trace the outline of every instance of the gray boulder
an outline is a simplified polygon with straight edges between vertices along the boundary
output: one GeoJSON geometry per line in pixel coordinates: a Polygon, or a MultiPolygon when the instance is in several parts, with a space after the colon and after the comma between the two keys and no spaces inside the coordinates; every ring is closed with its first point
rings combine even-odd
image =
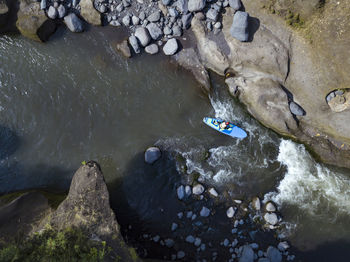
{"type": "Polygon", "coordinates": [[[48,10],[47,15],[50,19],[56,19],[58,15],[58,12],[56,8],[52,6],[50,6],[48,10]]]}
{"type": "Polygon", "coordinates": [[[280,251],[276,248],[272,246],[269,246],[267,250],[267,258],[269,258],[271,262],[281,262],[282,260],[282,256],[280,251]]]}
{"type": "Polygon", "coordinates": [[[196,12],[200,11],[205,7],[206,3],[206,1],[204,0],[189,0],[188,3],[188,11],[192,12],[196,12]]]}
{"type": "Polygon", "coordinates": [[[133,35],[129,37],[129,43],[133,49],[136,54],[140,53],[140,49],[137,39],[134,35],[133,35]]]}
{"type": "Polygon", "coordinates": [[[164,46],[163,49],[164,54],[170,56],[168,55],[173,55],[177,52],[178,48],[178,44],[176,39],[175,38],[171,38],[173,39],[168,40],[164,46]]]}
{"type": "Polygon", "coordinates": [[[84,30],[83,23],[75,14],[76,13],[70,13],[70,14],[64,17],[64,22],[70,31],[75,32],[82,32],[84,30]]]}
{"type": "Polygon", "coordinates": [[[153,164],[156,161],[161,157],[161,152],[159,148],[157,147],[151,147],[147,149],[145,153],[145,162],[149,164],[153,164]]]}
{"type": "Polygon", "coordinates": [[[147,29],[143,27],[138,27],[135,31],[135,35],[136,37],[140,42],[143,47],[147,46],[151,40],[151,38],[147,29]]]}
{"type": "Polygon", "coordinates": [[[60,19],[64,17],[66,13],[66,7],[65,9],[64,5],[61,4],[57,9],[58,13],[58,18],[60,18],[60,19]]]}
{"type": "Polygon", "coordinates": [[[269,224],[272,225],[276,225],[278,221],[278,218],[276,214],[274,213],[266,213],[264,216],[265,221],[269,224]]]}
{"type": "Polygon", "coordinates": [[[249,38],[248,25],[249,14],[245,12],[239,11],[237,11],[234,16],[232,25],[230,29],[230,32],[231,36],[242,42],[244,42],[248,41],[249,38]]]}
{"type": "Polygon", "coordinates": [[[297,116],[304,116],[305,114],[305,112],[301,106],[296,103],[292,101],[293,102],[290,102],[289,106],[291,113],[292,113],[297,116]]]}
{"type": "Polygon", "coordinates": [[[159,49],[157,45],[156,44],[152,44],[145,47],[145,52],[152,55],[158,53],[159,49]]]}
{"type": "Polygon", "coordinates": [[[152,22],[156,22],[160,20],[161,15],[159,10],[156,11],[147,17],[148,21],[152,22]]]}
{"type": "Polygon", "coordinates": [[[241,0],[229,0],[229,6],[236,11],[241,9],[242,5],[241,0]]]}
{"type": "Polygon", "coordinates": [[[189,13],[182,15],[181,22],[182,20],[182,28],[184,29],[188,29],[190,27],[193,16],[192,13],[189,13]]]}
{"type": "Polygon", "coordinates": [[[148,28],[149,33],[153,40],[157,40],[163,36],[163,32],[162,31],[157,25],[158,24],[152,23],[151,23],[147,25],[147,30],[148,28]]]}
{"type": "Polygon", "coordinates": [[[244,246],[243,247],[243,248],[241,256],[239,260],[239,262],[253,262],[254,260],[254,252],[251,246],[247,245],[246,245],[244,246]]]}
{"type": "Polygon", "coordinates": [[[182,30],[180,26],[176,25],[177,26],[174,26],[172,30],[173,32],[173,36],[178,37],[182,35],[182,30]]]}
{"type": "Polygon", "coordinates": [[[207,19],[209,19],[215,22],[217,21],[218,17],[218,11],[212,8],[208,10],[206,14],[207,19]]]}

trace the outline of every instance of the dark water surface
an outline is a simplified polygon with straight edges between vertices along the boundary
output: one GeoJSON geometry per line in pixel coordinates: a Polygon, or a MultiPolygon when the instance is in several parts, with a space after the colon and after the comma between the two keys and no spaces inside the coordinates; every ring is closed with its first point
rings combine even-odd
{"type": "MultiPolygon", "coordinates": [[[[159,235],[163,238],[171,237],[179,241],[194,228],[184,226],[175,236],[170,232],[171,223],[177,221],[177,212],[193,210],[197,215],[202,205],[216,205],[207,200],[184,204],[176,199],[176,188],[182,181],[195,176],[201,181],[216,188],[219,193],[230,191],[233,198],[249,198],[257,195],[265,200],[272,199],[280,206],[290,234],[289,239],[295,247],[309,253],[299,254],[309,261],[328,261],[327,255],[338,253],[337,261],[341,261],[349,253],[350,227],[350,171],[337,169],[315,162],[303,146],[281,138],[252,119],[237,101],[230,99],[221,78],[213,76],[213,91],[208,98],[189,74],[169,63],[169,59],[159,55],[150,57],[146,54],[127,60],[114,51],[113,44],[121,35],[111,28],[98,28],[82,34],[72,34],[62,30],[47,44],[36,43],[17,36],[0,36],[0,194],[23,189],[43,187],[67,189],[73,174],[83,160],[95,159],[100,163],[110,189],[112,202],[125,235],[131,243],[140,242],[157,256],[162,256],[153,245],[142,239],[143,234],[159,235]],[[247,139],[240,141],[219,134],[202,123],[203,116],[215,116],[234,122],[243,127],[249,134],[247,139]],[[159,146],[163,152],[162,159],[152,166],[143,163],[143,153],[146,148],[153,145],[159,146]]],[[[217,229],[200,237],[213,239],[213,244],[221,242],[232,225],[223,220],[226,204],[221,202],[214,217],[217,229]]]]}

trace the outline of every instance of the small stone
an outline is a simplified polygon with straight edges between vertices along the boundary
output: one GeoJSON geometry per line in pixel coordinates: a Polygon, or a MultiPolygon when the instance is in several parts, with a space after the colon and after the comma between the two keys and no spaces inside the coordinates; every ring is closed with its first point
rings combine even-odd
{"type": "Polygon", "coordinates": [[[203,251],[205,251],[206,247],[206,246],[203,242],[200,246],[200,250],[203,251]]]}
{"type": "Polygon", "coordinates": [[[174,18],[178,17],[179,13],[175,8],[170,8],[168,9],[169,15],[172,17],[176,17],[174,18]]]}
{"type": "Polygon", "coordinates": [[[184,258],[185,257],[185,253],[182,251],[178,251],[177,254],[177,258],[180,259],[184,258]]]}
{"type": "Polygon", "coordinates": [[[207,19],[209,19],[215,22],[217,21],[218,17],[218,11],[212,8],[208,10],[206,14],[207,19]]]}
{"type": "Polygon", "coordinates": [[[177,215],[179,219],[182,219],[183,215],[183,212],[179,212],[177,215]]]}
{"type": "Polygon", "coordinates": [[[290,246],[289,246],[288,242],[284,241],[282,242],[280,242],[277,247],[278,247],[279,250],[283,252],[287,250],[290,246]]]}
{"type": "Polygon", "coordinates": [[[171,38],[173,39],[168,40],[164,46],[163,49],[164,54],[170,56],[168,55],[173,55],[177,52],[178,48],[178,44],[176,39],[175,38],[171,38]]]}
{"type": "Polygon", "coordinates": [[[276,208],[274,204],[270,201],[268,202],[267,202],[265,206],[265,210],[268,212],[275,212],[276,210],[276,208]]]}
{"type": "Polygon", "coordinates": [[[148,21],[152,22],[156,22],[159,21],[160,17],[160,12],[159,10],[153,13],[147,17],[148,21]]]}
{"type": "Polygon", "coordinates": [[[195,220],[197,217],[196,213],[195,215],[194,213],[191,218],[193,220],[195,220]]]}
{"type": "Polygon", "coordinates": [[[64,22],[70,31],[75,32],[82,32],[83,30],[83,22],[77,17],[75,13],[70,13],[70,14],[64,17],[64,22]]]}
{"type": "Polygon", "coordinates": [[[185,186],[185,191],[186,197],[189,197],[191,195],[192,191],[190,186],[188,185],[185,186]]]}
{"type": "Polygon", "coordinates": [[[277,224],[278,220],[277,215],[274,213],[266,213],[264,216],[265,221],[269,224],[274,226],[275,225],[277,224]]]}
{"type": "Polygon", "coordinates": [[[296,103],[292,101],[293,102],[290,102],[289,106],[291,113],[297,116],[304,116],[306,114],[302,107],[296,103]]]}
{"type": "Polygon", "coordinates": [[[281,262],[282,260],[282,256],[279,250],[276,248],[272,246],[269,246],[267,250],[267,258],[269,258],[271,262],[281,262]]]}
{"type": "Polygon", "coordinates": [[[228,218],[232,218],[233,217],[235,213],[235,209],[233,207],[229,207],[226,212],[226,214],[228,218]]]}
{"type": "Polygon", "coordinates": [[[58,15],[58,12],[56,8],[52,6],[50,6],[48,10],[47,15],[50,19],[56,19],[58,15]]]}
{"type": "Polygon", "coordinates": [[[177,190],[177,196],[179,200],[180,200],[184,199],[185,195],[185,189],[183,185],[182,185],[178,187],[177,190]]]}
{"type": "Polygon", "coordinates": [[[195,242],[195,238],[191,235],[190,235],[186,237],[185,241],[192,244],[193,243],[195,242]]]}
{"type": "Polygon", "coordinates": [[[145,47],[145,52],[152,55],[158,53],[159,49],[157,45],[156,44],[152,44],[145,47]]]}
{"type": "Polygon", "coordinates": [[[140,53],[140,49],[137,39],[134,35],[133,35],[129,37],[129,43],[133,49],[136,54],[140,53]]]}
{"type": "Polygon", "coordinates": [[[144,11],[141,11],[139,15],[139,17],[141,21],[145,20],[146,16],[144,11]]]}
{"type": "Polygon", "coordinates": [[[131,54],[130,49],[128,45],[128,41],[126,40],[125,40],[120,43],[119,42],[116,46],[116,49],[122,53],[124,57],[130,58],[131,56],[131,54]]]}
{"type": "Polygon", "coordinates": [[[210,215],[210,211],[207,207],[203,206],[200,212],[200,215],[203,217],[208,217],[210,215]]]}
{"type": "Polygon", "coordinates": [[[132,24],[135,25],[139,25],[140,21],[140,20],[137,16],[133,15],[135,16],[132,16],[132,24]]]}
{"type": "Polygon", "coordinates": [[[259,250],[258,253],[258,257],[262,257],[264,254],[265,253],[261,250],[259,250]]]}
{"type": "Polygon", "coordinates": [[[192,193],[195,195],[199,195],[203,193],[205,189],[204,189],[203,185],[199,184],[198,184],[194,186],[192,190],[192,193]]]}
{"type": "Polygon", "coordinates": [[[45,10],[47,7],[47,0],[41,0],[40,4],[40,8],[41,10],[45,10]]]}
{"type": "Polygon", "coordinates": [[[173,224],[172,222],[171,231],[175,231],[178,227],[178,224],[174,223],[173,224]]]}
{"type": "Polygon", "coordinates": [[[172,29],[167,26],[166,26],[163,31],[164,35],[168,35],[172,34],[172,29]]]}
{"type": "Polygon", "coordinates": [[[261,209],[261,205],[259,197],[255,197],[252,199],[252,203],[251,204],[253,209],[256,209],[254,210],[259,211],[261,209]]]}
{"type": "Polygon", "coordinates": [[[181,19],[182,23],[182,28],[184,29],[188,29],[190,27],[193,16],[192,13],[187,13],[189,14],[183,14],[181,19]]]}
{"type": "Polygon", "coordinates": [[[125,7],[129,7],[131,4],[129,0],[122,0],[123,6],[125,7]]]}
{"type": "Polygon", "coordinates": [[[118,20],[114,20],[109,23],[111,26],[115,26],[116,27],[121,26],[120,22],[118,20]]]}
{"type": "Polygon", "coordinates": [[[154,23],[151,23],[147,25],[147,28],[149,33],[153,40],[157,40],[163,36],[163,32],[162,31],[158,26],[158,25],[154,23]]]}
{"type": "Polygon", "coordinates": [[[205,7],[206,1],[204,0],[189,0],[188,3],[188,11],[192,12],[196,12],[200,11],[205,7]]]}
{"type": "Polygon", "coordinates": [[[58,13],[58,18],[62,19],[65,15],[66,13],[66,7],[65,9],[64,5],[60,4],[62,5],[59,5],[57,9],[58,13]]]}
{"type": "Polygon", "coordinates": [[[53,4],[53,7],[57,9],[58,5],[59,5],[57,1],[56,0],[53,4]]]}
{"type": "Polygon", "coordinates": [[[218,193],[217,192],[214,188],[210,188],[208,191],[212,196],[217,197],[218,197],[218,193]]]}
{"type": "Polygon", "coordinates": [[[196,19],[201,20],[199,21],[203,21],[205,19],[205,15],[201,12],[199,12],[195,14],[196,19]]]}
{"type": "Polygon", "coordinates": [[[173,239],[165,239],[164,242],[166,246],[170,248],[174,246],[174,242],[175,243],[173,239]]]}
{"type": "Polygon", "coordinates": [[[214,24],[214,28],[219,29],[221,29],[222,25],[221,22],[217,22],[214,24]]]}
{"type": "Polygon", "coordinates": [[[226,238],[225,240],[224,238],[223,244],[226,248],[229,244],[231,242],[226,238]]]}
{"type": "Polygon", "coordinates": [[[160,236],[158,235],[155,236],[151,239],[155,242],[158,242],[160,240],[160,236]]]}
{"type": "Polygon", "coordinates": [[[180,26],[178,25],[176,26],[174,26],[172,30],[173,31],[173,35],[176,37],[178,37],[182,35],[182,30],[180,26]]]}
{"type": "Polygon", "coordinates": [[[116,9],[119,13],[123,11],[124,9],[124,7],[122,3],[118,4],[120,5],[117,5],[116,9]]]}
{"type": "Polygon", "coordinates": [[[145,158],[145,162],[149,164],[152,164],[158,160],[161,156],[161,152],[159,148],[157,147],[151,147],[147,149],[144,156],[145,158]]]}
{"type": "Polygon", "coordinates": [[[201,239],[199,238],[195,238],[194,244],[197,248],[198,247],[201,245],[201,239]]]}
{"type": "Polygon", "coordinates": [[[229,0],[229,3],[230,7],[236,11],[241,9],[242,5],[241,0],[229,0]]]}
{"type": "Polygon", "coordinates": [[[242,200],[235,199],[234,202],[238,204],[241,204],[242,202],[242,200]]]}
{"type": "Polygon", "coordinates": [[[238,240],[237,239],[233,239],[235,240],[231,243],[231,245],[233,248],[238,244],[238,240]]]}

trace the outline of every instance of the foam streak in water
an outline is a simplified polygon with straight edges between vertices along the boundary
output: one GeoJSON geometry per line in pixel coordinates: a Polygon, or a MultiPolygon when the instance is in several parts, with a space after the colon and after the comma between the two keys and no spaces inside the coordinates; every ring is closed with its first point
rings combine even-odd
{"type": "Polygon", "coordinates": [[[344,214],[350,214],[350,179],[339,173],[333,172],[327,168],[315,162],[308,153],[303,145],[299,145],[289,140],[282,140],[279,149],[278,161],[285,165],[288,170],[284,177],[280,182],[277,188],[277,192],[271,192],[266,195],[264,199],[270,199],[279,204],[296,205],[300,208],[307,211],[313,215],[320,215],[329,213],[340,212],[344,214]]]}

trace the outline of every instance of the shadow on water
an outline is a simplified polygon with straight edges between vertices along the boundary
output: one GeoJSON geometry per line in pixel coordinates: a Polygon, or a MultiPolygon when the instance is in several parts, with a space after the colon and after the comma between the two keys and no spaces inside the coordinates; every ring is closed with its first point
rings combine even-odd
{"type": "Polygon", "coordinates": [[[350,245],[350,241],[340,240],[336,241],[322,244],[315,249],[308,251],[302,251],[298,250],[296,254],[300,261],[321,262],[331,262],[329,261],[345,262],[349,261],[350,251],[349,247],[350,245]]]}
{"type": "MultiPolygon", "coordinates": [[[[160,250],[159,244],[148,241],[147,243],[141,238],[143,234],[152,232],[155,235],[171,235],[171,226],[167,222],[171,221],[177,214],[178,210],[183,209],[183,203],[177,200],[174,195],[176,191],[176,185],[179,184],[180,178],[176,170],[176,164],[174,160],[167,151],[162,151],[162,157],[152,165],[145,163],[143,151],[139,153],[128,163],[126,173],[120,178],[110,183],[108,187],[110,194],[110,198],[111,206],[121,227],[121,232],[125,240],[131,245],[145,248],[154,257],[162,258],[164,254],[164,250],[160,250]]],[[[145,255],[142,248],[138,248],[138,252],[145,255]]]]}
{"type": "Polygon", "coordinates": [[[14,154],[17,149],[18,149],[20,144],[20,140],[18,136],[15,132],[8,128],[3,126],[0,126],[0,160],[6,159],[7,158],[13,154],[14,154]]]}

